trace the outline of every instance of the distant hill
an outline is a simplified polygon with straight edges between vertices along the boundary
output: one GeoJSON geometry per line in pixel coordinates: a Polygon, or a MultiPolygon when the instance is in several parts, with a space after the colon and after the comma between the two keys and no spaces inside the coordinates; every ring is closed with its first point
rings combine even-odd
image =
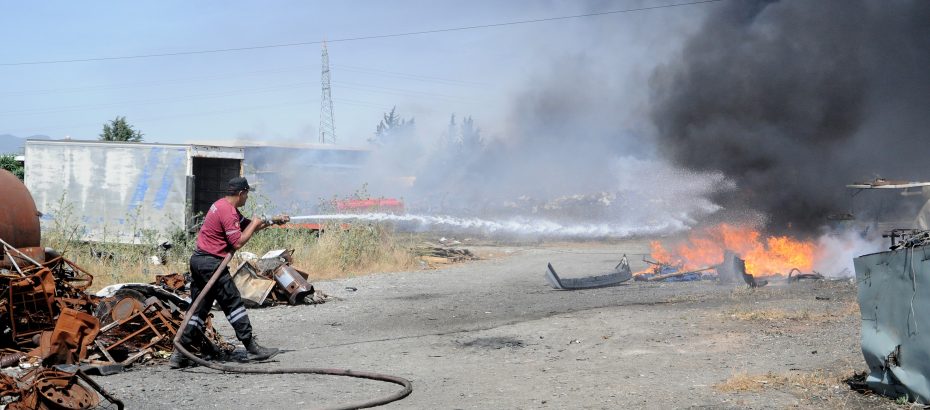
{"type": "MultiPolygon", "coordinates": [[[[8,134],[0,134],[0,154],[22,154],[24,149],[24,145],[27,138],[21,138],[8,134]]],[[[42,135],[35,135],[28,137],[30,139],[50,139],[50,137],[42,135]]]]}

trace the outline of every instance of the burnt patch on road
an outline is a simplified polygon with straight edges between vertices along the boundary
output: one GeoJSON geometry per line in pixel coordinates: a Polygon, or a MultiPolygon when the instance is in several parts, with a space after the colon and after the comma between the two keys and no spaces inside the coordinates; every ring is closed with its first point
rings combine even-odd
{"type": "Polygon", "coordinates": [[[522,340],[511,337],[486,337],[484,338],[478,338],[465,342],[459,342],[462,346],[480,348],[498,349],[507,348],[521,348],[525,347],[525,343],[522,340]]]}

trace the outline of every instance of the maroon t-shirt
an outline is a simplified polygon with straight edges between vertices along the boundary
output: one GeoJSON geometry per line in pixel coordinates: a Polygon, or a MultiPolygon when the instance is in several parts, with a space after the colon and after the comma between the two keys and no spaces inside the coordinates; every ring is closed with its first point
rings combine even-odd
{"type": "Polygon", "coordinates": [[[240,239],[242,231],[251,221],[243,216],[238,210],[223,197],[212,204],[205,217],[197,238],[197,248],[202,251],[220,257],[226,257],[233,249],[233,245],[240,239]]]}

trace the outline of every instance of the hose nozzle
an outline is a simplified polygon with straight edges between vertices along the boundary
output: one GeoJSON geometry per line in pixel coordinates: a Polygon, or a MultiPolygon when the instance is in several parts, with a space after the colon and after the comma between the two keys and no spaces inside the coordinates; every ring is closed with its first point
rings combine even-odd
{"type": "Polygon", "coordinates": [[[290,217],[285,214],[281,214],[270,217],[262,214],[262,221],[267,225],[282,225],[290,221],[290,217]]]}

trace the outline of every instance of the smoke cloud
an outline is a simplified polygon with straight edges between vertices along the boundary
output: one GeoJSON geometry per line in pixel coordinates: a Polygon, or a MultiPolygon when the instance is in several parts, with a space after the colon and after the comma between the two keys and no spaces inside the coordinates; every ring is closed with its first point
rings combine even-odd
{"type": "MultiPolygon", "coordinates": [[[[817,1],[726,1],[713,8],[700,29],[685,44],[680,55],[657,69],[651,80],[653,86],[651,116],[658,131],[658,150],[677,164],[698,171],[721,171],[738,186],[736,190],[715,197],[725,206],[749,208],[766,214],[768,230],[814,233],[825,223],[830,214],[849,208],[851,192],[843,187],[850,182],[880,177],[909,180],[930,180],[930,163],[923,148],[930,139],[930,23],[930,1],[902,1],[826,0],[817,1]]],[[[855,201],[857,217],[914,218],[914,204],[870,192],[855,201]]]]}

